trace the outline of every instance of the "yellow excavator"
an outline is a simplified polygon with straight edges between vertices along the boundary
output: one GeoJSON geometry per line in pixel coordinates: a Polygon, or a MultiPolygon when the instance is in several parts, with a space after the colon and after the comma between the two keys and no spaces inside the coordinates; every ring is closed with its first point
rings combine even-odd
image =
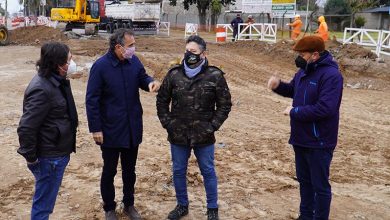
{"type": "Polygon", "coordinates": [[[99,7],[99,2],[102,2],[102,0],[58,0],[57,7],[51,9],[51,21],[59,21],[59,28],[64,28],[65,31],[70,31],[74,28],[85,28],[85,33],[87,35],[96,33],[98,30],[98,25],[97,25],[100,21],[99,7]]]}
{"type": "Polygon", "coordinates": [[[4,25],[0,25],[0,46],[4,46],[9,44],[9,34],[7,29],[4,25]]]}

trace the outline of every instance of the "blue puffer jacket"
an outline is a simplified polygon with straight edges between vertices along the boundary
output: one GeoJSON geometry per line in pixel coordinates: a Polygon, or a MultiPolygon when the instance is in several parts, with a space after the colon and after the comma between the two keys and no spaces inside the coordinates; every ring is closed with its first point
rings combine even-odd
{"type": "Polygon", "coordinates": [[[343,78],[338,68],[337,64],[330,53],[326,51],[319,60],[310,64],[306,70],[300,69],[295,75],[290,83],[281,82],[279,86],[273,91],[283,96],[293,98],[293,108],[290,112],[291,126],[291,134],[289,142],[291,145],[304,147],[317,148],[335,148],[337,144],[339,121],[339,110],[342,97],[343,83],[343,78]]]}

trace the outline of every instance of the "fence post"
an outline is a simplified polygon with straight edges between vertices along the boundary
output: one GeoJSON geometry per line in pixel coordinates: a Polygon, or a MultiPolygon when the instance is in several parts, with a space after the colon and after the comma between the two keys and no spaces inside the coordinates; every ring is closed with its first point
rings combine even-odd
{"type": "Polygon", "coordinates": [[[344,44],[345,44],[347,32],[347,28],[344,29],[343,43],[344,44]]]}
{"type": "Polygon", "coordinates": [[[382,42],[383,44],[382,40],[383,42],[383,34],[382,30],[381,30],[378,37],[379,42],[378,42],[376,50],[376,54],[378,57],[379,58],[381,54],[382,42]]]}

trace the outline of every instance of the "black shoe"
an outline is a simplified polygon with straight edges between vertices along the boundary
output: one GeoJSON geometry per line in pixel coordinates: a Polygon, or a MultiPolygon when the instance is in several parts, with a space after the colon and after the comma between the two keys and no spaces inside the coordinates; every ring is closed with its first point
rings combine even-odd
{"type": "Polygon", "coordinates": [[[174,210],[173,210],[169,213],[168,218],[170,220],[178,220],[182,217],[187,215],[188,213],[188,206],[177,205],[174,210]]]}
{"type": "Polygon", "coordinates": [[[207,211],[207,220],[219,220],[218,212],[218,208],[208,208],[207,211]]]}
{"type": "Polygon", "coordinates": [[[136,210],[134,206],[123,207],[123,212],[130,218],[128,219],[135,220],[141,220],[141,217],[137,210],[136,210]]]}
{"type": "Polygon", "coordinates": [[[109,211],[105,212],[105,219],[108,220],[118,220],[117,216],[115,212],[115,210],[111,210],[113,211],[109,211]]]}

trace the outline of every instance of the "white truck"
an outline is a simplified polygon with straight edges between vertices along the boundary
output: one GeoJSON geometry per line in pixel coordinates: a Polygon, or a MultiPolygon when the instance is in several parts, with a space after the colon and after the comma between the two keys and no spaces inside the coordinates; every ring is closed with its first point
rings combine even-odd
{"type": "Polygon", "coordinates": [[[100,17],[101,21],[99,27],[101,29],[105,29],[109,33],[113,33],[114,30],[120,28],[126,28],[133,29],[136,33],[146,35],[150,35],[157,34],[157,25],[160,20],[161,6],[161,0],[133,0],[121,1],[115,0],[117,1],[105,1],[104,9],[105,7],[104,13],[101,12],[100,17]]]}

